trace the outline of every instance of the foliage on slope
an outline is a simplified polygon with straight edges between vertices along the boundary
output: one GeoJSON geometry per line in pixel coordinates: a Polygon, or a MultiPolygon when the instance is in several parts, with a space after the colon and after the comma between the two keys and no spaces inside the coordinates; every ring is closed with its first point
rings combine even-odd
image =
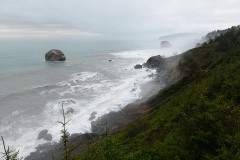
{"type": "Polygon", "coordinates": [[[240,63],[240,31],[235,28],[231,28],[228,32],[206,43],[201,47],[190,50],[183,55],[183,58],[179,64],[179,68],[184,76],[181,80],[174,84],[163,90],[148,103],[152,108],[151,112],[142,119],[128,126],[120,132],[109,134],[105,140],[99,143],[90,146],[88,150],[78,156],[78,159],[137,159],[135,160],[159,159],[240,159],[240,63]]]}

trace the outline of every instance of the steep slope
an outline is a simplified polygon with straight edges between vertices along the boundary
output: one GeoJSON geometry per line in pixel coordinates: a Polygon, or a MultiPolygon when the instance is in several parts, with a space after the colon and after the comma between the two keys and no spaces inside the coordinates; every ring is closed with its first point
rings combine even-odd
{"type": "Polygon", "coordinates": [[[240,59],[240,30],[236,28],[230,28],[228,32],[206,43],[201,47],[190,50],[182,55],[183,57],[179,64],[179,68],[183,76],[181,80],[174,84],[163,90],[148,102],[152,109],[148,115],[136,122],[129,125],[124,129],[115,133],[109,133],[103,141],[96,144],[90,144],[89,149],[85,152],[80,154],[77,159],[138,159],[234,159],[239,159],[240,155],[240,59]]]}

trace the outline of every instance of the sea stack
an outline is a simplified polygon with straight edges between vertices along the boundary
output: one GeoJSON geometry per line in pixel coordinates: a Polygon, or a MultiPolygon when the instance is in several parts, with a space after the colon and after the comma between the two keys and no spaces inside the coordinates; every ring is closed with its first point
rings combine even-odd
{"type": "Polygon", "coordinates": [[[170,43],[168,42],[170,41],[161,41],[161,48],[171,48],[172,47],[170,43]]]}
{"type": "Polygon", "coordinates": [[[45,60],[48,61],[65,61],[66,60],[65,56],[62,51],[56,49],[52,49],[46,53],[45,56],[45,60]]]}
{"type": "Polygon", "coordinates": [[[154,68],[159,69],[163,68],[164,64],[164,58],[162,56],[158,55],[156,56],[154,56],[150,57],[144,65],[145,67],[150,68],[154,68]]]}

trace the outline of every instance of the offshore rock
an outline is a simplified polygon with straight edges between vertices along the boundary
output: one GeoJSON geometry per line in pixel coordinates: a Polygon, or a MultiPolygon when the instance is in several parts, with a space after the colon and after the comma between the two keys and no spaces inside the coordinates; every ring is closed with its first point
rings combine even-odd
{"type": "Polygon", "coordinates": [[[170,43],[168,42],[170,41],[161,41],[161,48],[171,48],[172,47],[170,43]]]}
{"type": "Polygon", "coordinates": [[[48,61],[65,61],[66,59],[66,58],[62,51],[56,49],[52,49],[46,53],[45,56],[45,60],[48,61]]]}
{"type": "Polygon", "coordinates": [[[47,141],[51,141],[52,139],[52,135],[50,134],[48,134],[48,130],[42,130],[38,135],[38,139],[43,139],[47,141]]]}
{"type": "Polygon", "coordinates": [[[142,65],[138,64],[134,66],[134,69],[142,69],[142,65]]]}

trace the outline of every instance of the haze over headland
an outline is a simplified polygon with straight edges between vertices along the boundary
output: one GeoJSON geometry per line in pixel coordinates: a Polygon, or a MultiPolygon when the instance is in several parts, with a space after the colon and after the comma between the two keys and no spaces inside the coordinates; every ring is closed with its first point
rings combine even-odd
{"type": "Polygon", "coordinates": [[[163,36],[171,34],[184,33],[206,32],[217,29],[224,29],[240,23],[240,12],[239,8],[240,4],[240,0],[214,0],[210,1],[206,0],[199,1],[185,0],[180,1],[174,0],[160,0],[119,0],[115,1],[107,0],[90,0],[86,1],[70,0],[40,0],[20,0],[4,0],[0,2],[0,34],[1,38],[32,37],[76,36],[77,37],[95,37],[125,39],[157,38],[163,36]]]}

